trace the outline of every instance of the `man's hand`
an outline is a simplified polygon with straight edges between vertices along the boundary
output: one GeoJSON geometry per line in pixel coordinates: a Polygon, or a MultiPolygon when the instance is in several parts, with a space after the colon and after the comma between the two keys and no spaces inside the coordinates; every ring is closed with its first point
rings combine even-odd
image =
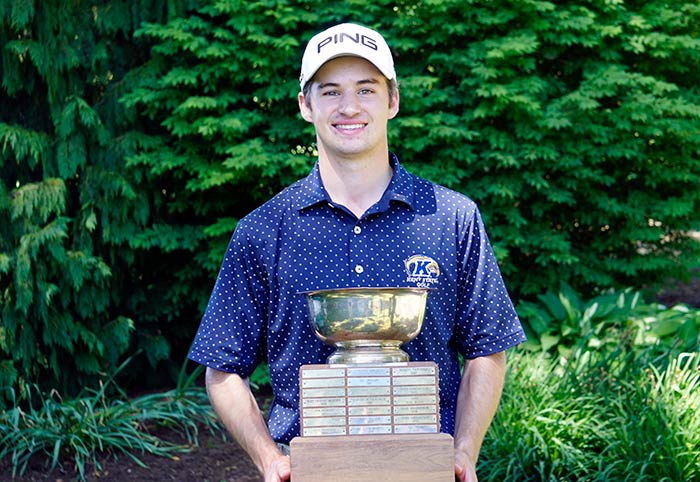
{"type": "Polygon", "coordinates": [[[476,477],[475,463],[471,461],[467,454],[460,451],[455,451],[455,480],[458,482],[478,482],[477,475],[476,477]]]}
{"type": "Polygon", "coordinates": [[[256,400],[251,391],[248,380],[234,374],[222,372],[208,367],[206,373],[206,388],[211,403],[217,415],[229,432],[250,457],[252,461],[264,478],[265,482],[285,482],[290,479],[291,467],[290,458],[282,455],[277,445],[271,437],[256,400]]]}
{"type": "Polygon", "coordinates": [[[265,482],[286,482],[290,480],[291,470],[290,456],[281,456],[273,461],[270,465],[265,477],[265,482]]]}

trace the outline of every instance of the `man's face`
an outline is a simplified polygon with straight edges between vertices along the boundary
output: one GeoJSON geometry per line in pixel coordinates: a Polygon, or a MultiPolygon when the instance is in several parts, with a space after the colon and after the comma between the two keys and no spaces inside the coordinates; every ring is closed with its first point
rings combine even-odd
{"type": "Polygon", "coordinates": [[[313,79],[308,99],[299,93],[299,105],[302,116],[315,126],[320,159],[326,159],[330,157],[335,159],[368,158],[375,155],[386,156],[388,150],[387,141],[387,121],[398,113],[398,92],[394,92],[394,98],[390,101],[386,79],[372,63],[357,57],[341,57],[329,61],[318,70],[313,79]]]}

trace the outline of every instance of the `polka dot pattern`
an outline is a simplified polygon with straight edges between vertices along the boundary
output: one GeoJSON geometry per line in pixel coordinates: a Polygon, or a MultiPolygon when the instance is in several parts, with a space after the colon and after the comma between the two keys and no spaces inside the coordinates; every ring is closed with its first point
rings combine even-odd
{"type": "Polygon", "coordinates": [[[249,377],[258,363],[268,361],[274,394],[268,425],[274,440],[285,444],[299,434],[298,371],[303,364],[323,364],[334,349],[317,339],[310,325],[303,291],[347,287],[401,287],[430,286],[423,328],[417,338],[402,347],[414,361],[433,360],[439,367],[442,432],[453,433],[455,406],[460,379],[458,352],[470,359],[502,351],[526,339],[505,287],[476,204],[463,195],[417,177],[404,170],[392,153],[393,178],[383,197],[359,219],[344,207],[331,202],[321,183],[317,165],[307,177],[290,186],[240,221],[230,242],[206,310],[188,357],[208,367],[249,377]]]}

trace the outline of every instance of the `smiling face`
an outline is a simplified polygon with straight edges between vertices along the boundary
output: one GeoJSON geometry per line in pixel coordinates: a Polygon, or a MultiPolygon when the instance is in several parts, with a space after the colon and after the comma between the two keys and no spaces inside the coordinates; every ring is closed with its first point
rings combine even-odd
{"type": "Polygon", "coordinates": [[[388,150],[387,139],[387,122],[398,113],[398,92],[394,91],[391,100],[386,79],[369,61],[356,57],[341,57],[329,61],[316,72],[306,98],[303,93],[299,93],[299,106],[303,118],[315,126],[320,160],[381,159],[386,162],[388,150]]]}

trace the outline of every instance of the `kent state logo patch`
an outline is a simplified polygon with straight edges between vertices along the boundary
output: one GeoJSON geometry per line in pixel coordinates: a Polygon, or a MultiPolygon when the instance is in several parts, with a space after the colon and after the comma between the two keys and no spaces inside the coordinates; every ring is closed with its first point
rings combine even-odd
{"type": "Polygon", "coordinates": [[[434,284],[438,283],[438,278],[440,275],[440,269],[438,263],[433,259],[424,255],[414,255],[403,262],[408,276],[406,280],[410,283],[416,283],[416,287],[429,287],[434,284]]]}

